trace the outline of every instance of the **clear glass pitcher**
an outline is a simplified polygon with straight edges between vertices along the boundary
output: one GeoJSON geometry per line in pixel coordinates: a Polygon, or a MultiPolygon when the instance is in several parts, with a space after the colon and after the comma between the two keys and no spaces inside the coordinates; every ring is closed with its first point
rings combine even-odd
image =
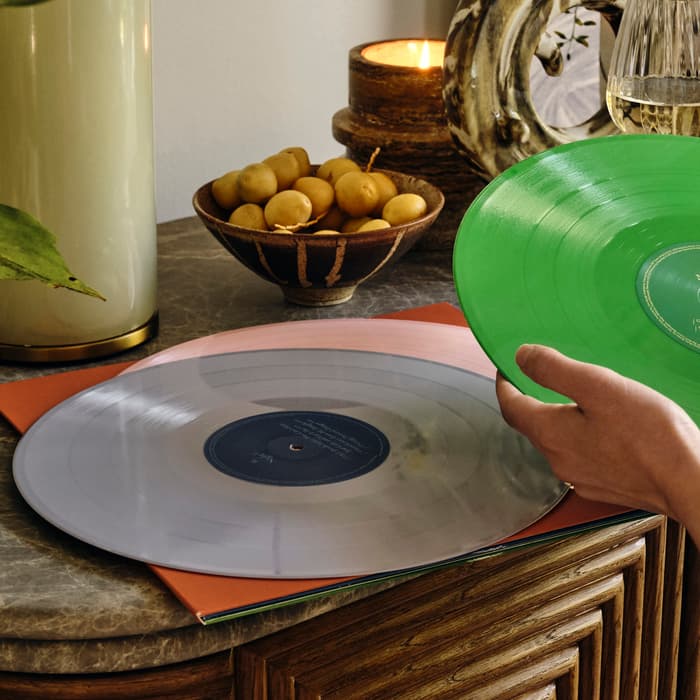
{"type": "Polygon", "coordinates": [[[612,54],[606,92],[606,101],[611,117],[620,130],[627,133],[652,133],[700,135],[700,0],[627,0],[612,54]]]}

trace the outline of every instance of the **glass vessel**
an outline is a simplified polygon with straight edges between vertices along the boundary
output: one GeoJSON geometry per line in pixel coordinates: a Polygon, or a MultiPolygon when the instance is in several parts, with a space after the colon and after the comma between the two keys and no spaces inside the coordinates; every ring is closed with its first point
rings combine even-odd
{"type": "Polygon", "coordinates": [[[627,0],[612,55],[606,91],[606,101],[611,117],[618,128],[625,133],[650,133],[700,135],[700,0],[627,0]]]}
{"type": "Polygon", "coordinates": [[[63,289],[55,289],[36,281],[0,281],[0,359],[39,361],[79,359],[117,352],[148,339],[156,330],[156,229],[154,185],[150,24],[150,0],[54,0],[30,6],[0,7],[0,90],[4,98],[0,113],[0,202],[25,210],[56,235],[58,248],[72,273],[105,296],[107,302],[63,289]]]}

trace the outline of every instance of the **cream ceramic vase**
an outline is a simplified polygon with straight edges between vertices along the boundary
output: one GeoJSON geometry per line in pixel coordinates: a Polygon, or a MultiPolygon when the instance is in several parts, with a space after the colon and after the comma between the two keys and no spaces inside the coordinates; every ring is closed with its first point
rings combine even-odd
{"type": "Polygon", "coordinates": [[[154,185],[150,26],[150,0],[53,0],[33,6],[0,8],[0,91],[3,103],[0,113],[0,202],[28,211],[57,236],[57,247],[73,274],[107,298],[102,300],[32,281],[0,281],[0,359],[39,361],[78,359],[109,354],[143,342],[155,332],[157,319],[156,294],[156,232],[154,185]]]}

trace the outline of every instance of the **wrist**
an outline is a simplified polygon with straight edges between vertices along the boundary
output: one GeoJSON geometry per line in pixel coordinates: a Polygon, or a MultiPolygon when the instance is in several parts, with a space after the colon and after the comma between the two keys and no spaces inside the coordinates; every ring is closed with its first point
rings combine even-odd
{"type": "Polygon", "coordinates": [[[685,526],[696,545],[700,549],[700,429],[696,429],[696,439],[689,440],[682,456],[674,464],[666,495],[670,516],[685,526]]]}

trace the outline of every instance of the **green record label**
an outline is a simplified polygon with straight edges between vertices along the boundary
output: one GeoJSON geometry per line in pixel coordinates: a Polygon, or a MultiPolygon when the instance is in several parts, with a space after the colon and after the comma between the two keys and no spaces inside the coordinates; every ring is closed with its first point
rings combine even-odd
{"type": "Polygon", "coordinates": [[[700,242],[678,244],[656,252],[642,265],[637,277],[637,293],[641,304],[650,319],[664,332],[678,342],[700,353],[700,242]]]}

